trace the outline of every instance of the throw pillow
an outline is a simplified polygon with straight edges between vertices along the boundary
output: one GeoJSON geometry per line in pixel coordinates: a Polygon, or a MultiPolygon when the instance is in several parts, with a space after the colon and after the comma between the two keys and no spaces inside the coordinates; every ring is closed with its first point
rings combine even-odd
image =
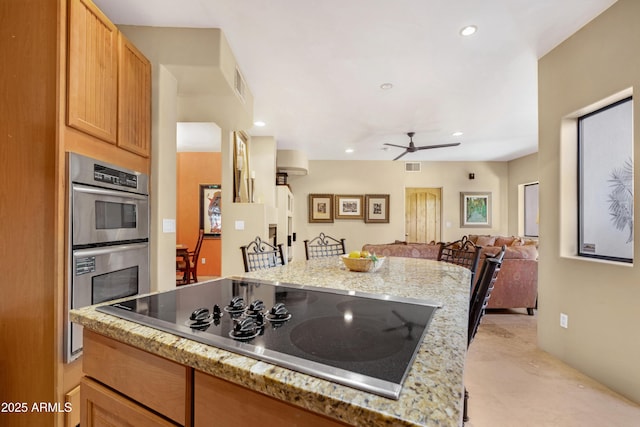
{"type": "Polygon", "coordinates": [[[496,236],[478,236],[476,243],[476,245],[484,247],[487,246],[494,246],[496,240],[496,236]]]}

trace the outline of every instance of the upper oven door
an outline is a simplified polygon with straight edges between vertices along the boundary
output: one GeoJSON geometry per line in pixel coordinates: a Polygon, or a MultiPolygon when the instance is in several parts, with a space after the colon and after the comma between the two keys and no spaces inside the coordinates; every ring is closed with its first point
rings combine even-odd
{"type": "Polygon", "coordinates": [[[72,245],[76,247],[82,245],[93,245],[103,243],[126,241],[139,241],[149,239],[149,207],[148,196],[114,190],[100,188],[74,183],[72,187],[71,207],[72,229],[72,245]]]}

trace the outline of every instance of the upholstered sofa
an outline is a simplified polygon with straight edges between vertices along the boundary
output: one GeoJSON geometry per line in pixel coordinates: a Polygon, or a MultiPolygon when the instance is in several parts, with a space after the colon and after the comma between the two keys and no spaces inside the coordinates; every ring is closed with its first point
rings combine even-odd
{"type": "MultiPolygon", "coordinates": [[[[487,308],[526,308],[528,313],[532,315],[537,303],[538,258],[537,241],[518,237],[470,235],[466,237],[477,245],[482,247],[480,257],[480,266],[486,256],[496,255],[504,244],[506,249],[501,269],[487,308]]],[[[389,244],[364,244],[362,249],[379,255],[433,259],[437,260],[441,245],[436,243],[410,243],[397,241],[389,244]]]]}
{"type": "Polygon", "coordinates": [[[538,262],[538,252],[536,240],[512,236],[496,236],[468,235],[468,239],[481,247],[480,264],[488,254],[492,255],[497,254],[503,245],[507,246],[500,272],[488,304],[488,308],[525,308],[531,316],[537,304],[538,262]]]}

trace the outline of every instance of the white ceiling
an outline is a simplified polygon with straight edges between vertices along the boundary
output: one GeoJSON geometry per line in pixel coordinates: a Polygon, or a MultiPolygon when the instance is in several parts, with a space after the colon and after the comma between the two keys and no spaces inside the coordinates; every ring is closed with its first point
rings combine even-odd
{"type": "Polygon", "coordinates": [[[616,1],[613,0],[201,0],[94,0],[115,24],[155,26],[222,28],[255,99],[253,119],[265,121],[268,125],[247,130],[251,135],[274,136],[279,149],[301,149],[312,159],[391,159],[403,152],[400,148],[383,149],[385,143],[405,145],[409,140],[405,132],[414,131],[416,146],[460,142],[460,146],[421,151],[404,156],[401,160],[508,160],[537,151],[537,60],[616,1]],[[464,25],[477,25],[476,35],[464,38],[458,34],[464,25]],[[388,82],[394,84],[391,90],[381,90],[380,85],[388,82]],[[454,131],[465,132],[460,138],[451,136],[454,131]],[[350,154],[344,153],[347,148],[355,150],[350,154]]]}

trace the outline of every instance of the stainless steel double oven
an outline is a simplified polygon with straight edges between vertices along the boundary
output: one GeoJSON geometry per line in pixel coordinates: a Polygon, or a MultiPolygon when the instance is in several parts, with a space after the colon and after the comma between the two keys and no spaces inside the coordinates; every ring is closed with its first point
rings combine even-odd
{"type": "MultiPolygon", "coordinates": [[[[67,307],[73,309],[124,297],[147,293],[150,289],[149,268],[149,224],[150,218],[148,189],[149,183],[147,175],[73,153],[69,153],[67,157],[69,202],[68,213],[69,257],[68,274],[67,307]]],[[[82,354],[82,326],[71,323],[67,318],[65,322],[65,360],[70,363],[82,354]]]]}

